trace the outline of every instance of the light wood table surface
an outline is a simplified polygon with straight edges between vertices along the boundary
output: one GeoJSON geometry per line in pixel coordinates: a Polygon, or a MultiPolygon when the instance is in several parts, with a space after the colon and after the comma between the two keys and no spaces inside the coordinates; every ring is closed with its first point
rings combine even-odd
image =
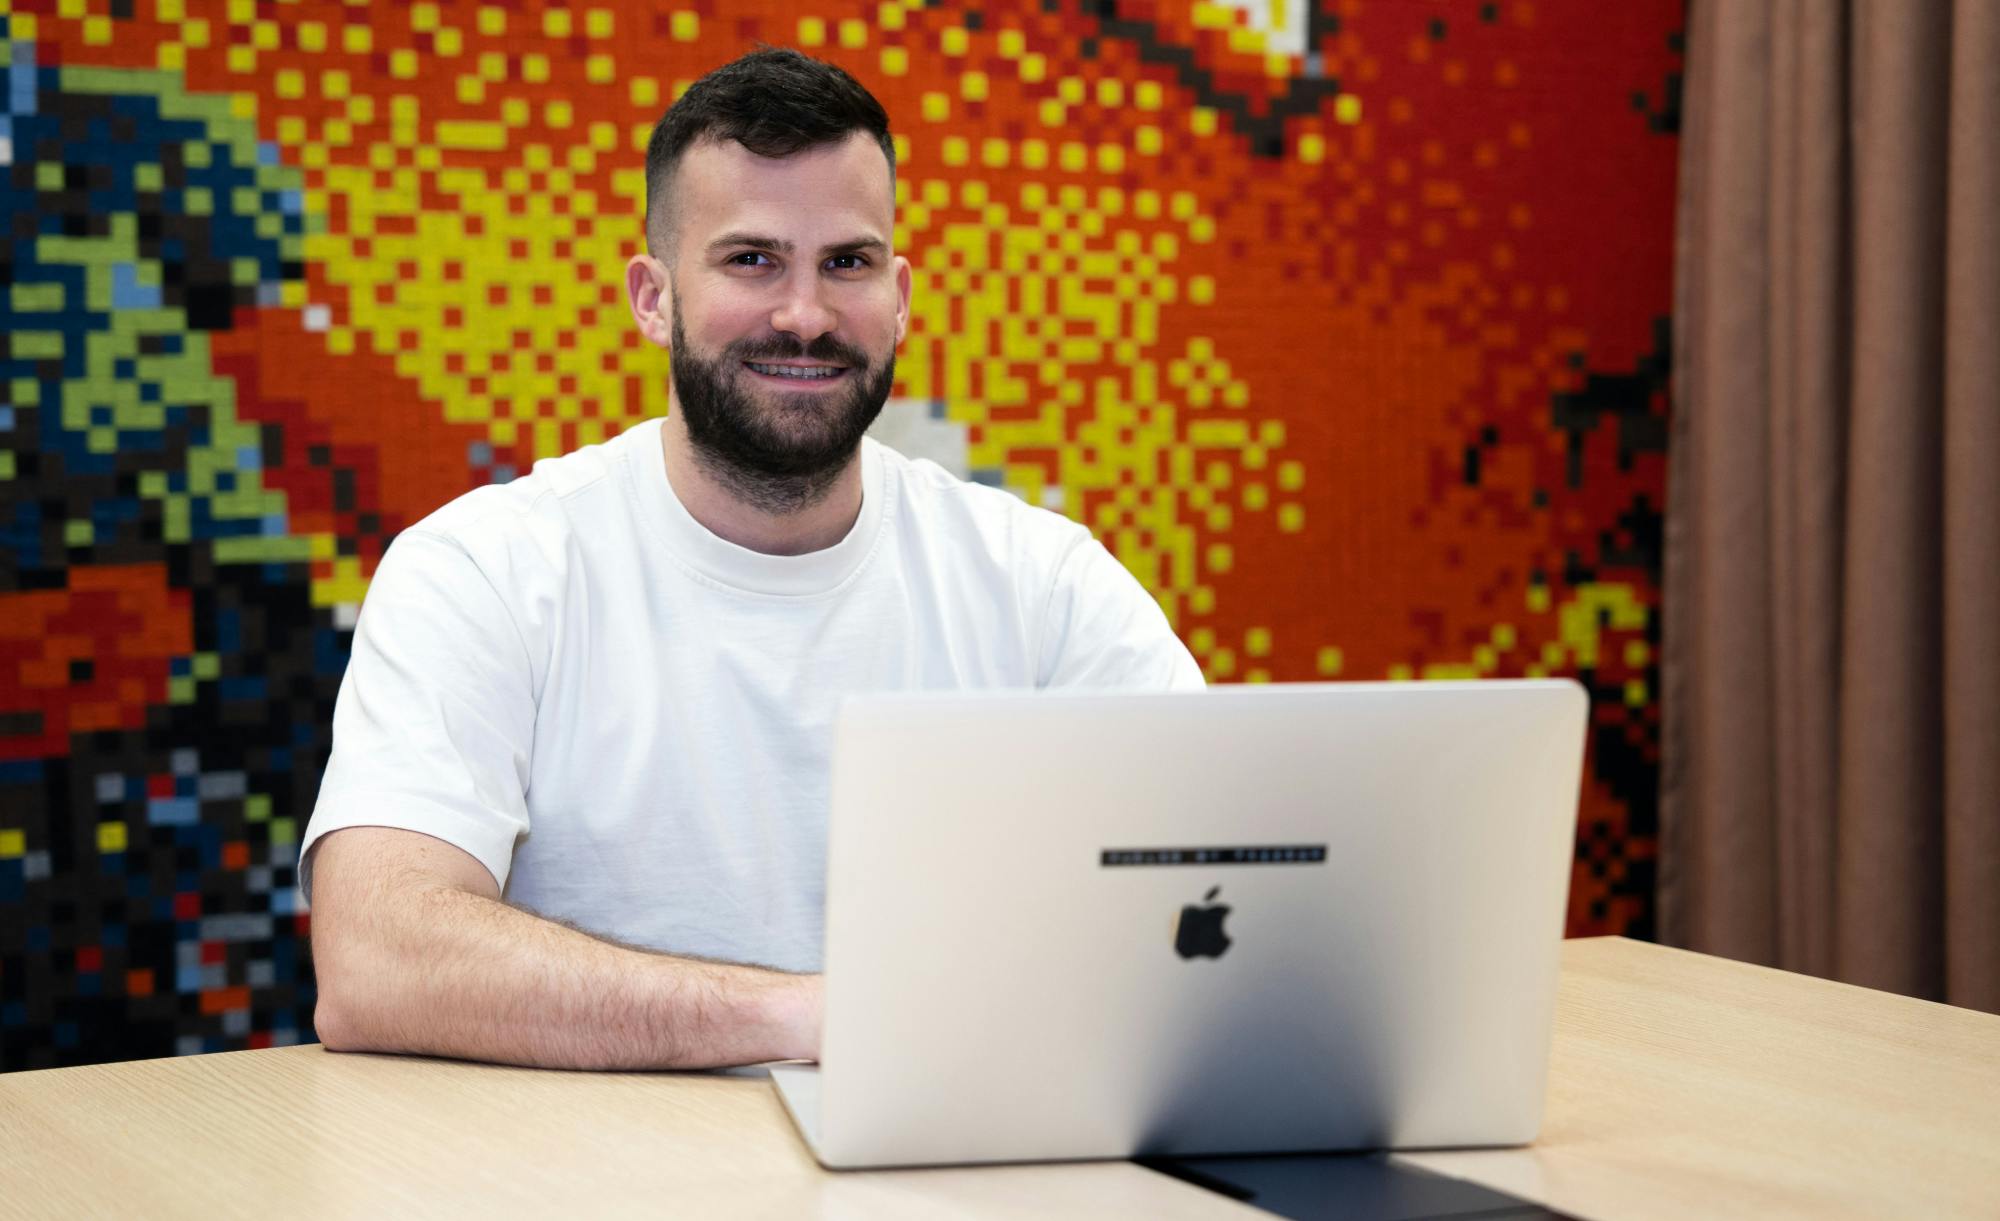
{"type": "MultiPolygon", "coordinates": [[[[0,1215],[122,1217],[535,1215],[885,1218],[1036,1217],[1254,1218],[1268,1215],[1126,1162],[832,1174],[815,1166],[762,1074],[578,1074],[385,1056],[332,1054],[314,1046],[13,1074],[0,1077],[0,1215]]],[[[2000,1018],[1619,939],[1565,944],[1545,1131],[1530,1149],[1401,1155],[1402,1162],[1489,1185],[1586,1218],[1777,1216],[2000,1217],[2000,1018]]]]}
{"type": "Polygon", "coordinates": [[[1473,1181],[1580,1216],[1618,1221],[1675,1218],[2000,1218],[2000,1017],[1641,942],[1603,937],[1564,943],[1544,1130],[1528,1149],[1401,1155],[1402,1162],[1473,1181]]]}

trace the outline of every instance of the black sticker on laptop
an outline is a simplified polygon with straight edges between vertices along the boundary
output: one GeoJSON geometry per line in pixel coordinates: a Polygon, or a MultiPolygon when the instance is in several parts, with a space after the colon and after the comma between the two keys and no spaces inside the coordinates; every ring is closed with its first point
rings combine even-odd
{"type": "Polygon", "coordinates": [[[1287,845],[1105,849],[1100,854],[1100,864],[1104,867],[1155,866],[1270,865],[1304,865],[1325,863],[1327,847],[1323,844],[1293,844],[1287,845]]]}

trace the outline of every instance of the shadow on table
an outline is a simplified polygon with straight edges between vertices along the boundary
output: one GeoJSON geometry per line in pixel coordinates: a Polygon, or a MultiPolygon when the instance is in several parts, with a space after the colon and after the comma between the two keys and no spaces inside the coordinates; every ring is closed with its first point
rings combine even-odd
{"type": "Polygon", "coordinates": [[[1387,1154],[1372,1153],[1136,1159],[1140,1165],[1294,1221],[1568,1221],[1568,1215],[1486,1187],[1392,1162],[1387,1154]]]}

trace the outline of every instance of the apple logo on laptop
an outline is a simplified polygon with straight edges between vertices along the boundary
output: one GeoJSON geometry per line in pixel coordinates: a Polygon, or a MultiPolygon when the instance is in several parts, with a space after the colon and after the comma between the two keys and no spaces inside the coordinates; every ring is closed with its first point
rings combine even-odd
{"type": "Polygon", "coordinates": [[[1211,906],[1184,905],[1176,923],[1175,950],[1181,957],[1189,959],[1202,957],[1219,958],[1232,943],[1223,928],[1223,921],[1231,910],[1228,905],[1212,904],[1220,889],[1219,885],[1207,891],[1203,901],[1211,906]]]}

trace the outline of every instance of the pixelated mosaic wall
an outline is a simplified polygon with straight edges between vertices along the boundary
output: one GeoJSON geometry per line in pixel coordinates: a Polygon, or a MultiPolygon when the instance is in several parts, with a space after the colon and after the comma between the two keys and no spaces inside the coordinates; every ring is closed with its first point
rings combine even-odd
{"type": "Polygon", "coordinates": [[[910,435],[966,472],[1085,521],[1155,593],[1213,681],[1571,674],[1589,684],[1596,707],[1569,928],[1649,933],[1655,839],[1660,514],[1679,0],[1333,0],[924,2],[659,0],[583,6],[63,0],[6,4],[0,151],[8,231],[0,303],[0,1070],[308,1040],[313,992],[293,860],[328,748],[331,707],[368,577],[394,534],[452,496],[665,410],[666,359],[633,331],[622,298],[622,262],[641,240],[642,149],[653,120],[689,80],[760,41],[799,46],[849,67],[889,105],[902,158],[897,243],[918,269],[915,311],[895,393],[910,435]]]}

